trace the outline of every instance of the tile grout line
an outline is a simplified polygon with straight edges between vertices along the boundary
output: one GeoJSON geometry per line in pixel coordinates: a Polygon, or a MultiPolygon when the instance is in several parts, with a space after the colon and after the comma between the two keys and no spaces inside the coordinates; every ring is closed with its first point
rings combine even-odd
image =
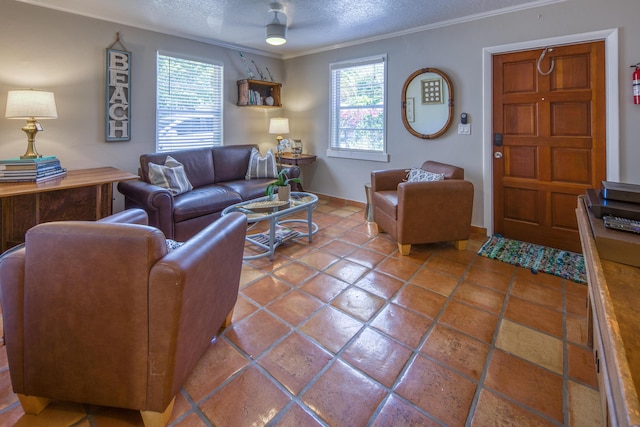
{"type": "Polygon", "coordinates": [[[475,415],[481,392],[486,388],[485,383],[486,378],[493,355],[497,341],[500,329],[509,300],[511,291],[513,287],[516,278],[517,270],[513,269],[510,282],[506,292],[501,311],[498,316],[495,329],[489,344],[489,349],[477,387],[473,397],[467,420],[465,424],[466,426],[470,426],[475,415]]]}

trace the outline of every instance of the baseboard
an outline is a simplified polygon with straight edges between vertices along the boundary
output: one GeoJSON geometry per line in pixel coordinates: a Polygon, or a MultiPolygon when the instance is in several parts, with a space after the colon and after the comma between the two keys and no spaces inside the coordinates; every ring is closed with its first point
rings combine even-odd
{"type": "Polygon", "coordinates": [[[322,194],[318,193],[313,193],[320,199],[318,200],[323,200],[330,203],[338,205],[348,206],[352,206],[356,207],[365,208],[366,204],[362,202],[359,202],[350,200],[322,194]]]}
{"type": "Polygon", "coordinates": [[[487,237],[487,229],[483,227],[479,227],[477,226],[471,225],[471,233],[474,234],[479,234],[483,236],[487,237]]]}
{"type": "MultiPolygon", "coordinates": [[[[318,193],[313,193],[321,200],[337,205],[350,206],[365,208],[366,204],[362,202],[354,201],[333,196],[330,196],[318,193]]],[[[472,234],[478,234],[487,237],[487,229],[484,227],[482,227],[471,225],[470,229],[472,234]]]]}

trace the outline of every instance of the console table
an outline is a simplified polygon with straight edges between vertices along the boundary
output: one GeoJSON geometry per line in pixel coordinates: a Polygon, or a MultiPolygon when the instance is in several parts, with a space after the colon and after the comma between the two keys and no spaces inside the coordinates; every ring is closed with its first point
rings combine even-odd
{"type": "Polygon", "coordinates": [[[137,175],[111,167],[96,168],[68,171],[65,177],[42,182],[0,183],[1,212],[1,243],[3,252],[8,249],[24,242],[24,237],[27,230],[39,223],[64,220],[96,220],[112,214],[113,183],[125,180],[138,179],[137,175]]]}
{"type": "Polygon", "coordinates": [[[638,333],[640,329],[640,268],[606,260],[600,258],[591,226],[591,221],[600,221],[592,215],[586,205],[584,196],[579,196],[578,201],[577,214],[578,224],[588,278],[590,314],[592,318],[589,324],[589,344],[592,344],[601,400],[602,414],[608,426],[640,426],[640,337],[638,333]]]}
{"type": "Polygon", "coordinates": [[[280,163],[285,165],[289,165],[302,166],[311,164],[315,162],[318,156],[314,155],[306,154],[294,155],[288,152],[285,152],[280,157],[280,163]]]}

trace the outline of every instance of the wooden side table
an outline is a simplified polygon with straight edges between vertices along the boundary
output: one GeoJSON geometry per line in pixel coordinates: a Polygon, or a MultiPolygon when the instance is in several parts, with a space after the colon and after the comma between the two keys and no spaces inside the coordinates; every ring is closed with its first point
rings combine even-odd
{"type": "MultiPolygon", "coordinates": [[[[297,166],[304,166],[312,164],[316,161],[317,157],[316,155],[306,154],[294,155],[289,152],[284,153],[279,157],[280,165],[297,166]]],[[[301,184],[298,184],[298,188],[297,191],[304,191],[301,184]]]]}
{"type": "Polygon", "coordinates": [[[96,220],[112,214],[113,183],[125,180],[138,179],[137,175],[111,167],[96,168],[79,170],[71,170],[63,177],[39,183],[30,182],[12,183],[0,183],[1,221],[2,225],[0,238],[3,251],[24,242],[24,237],[27,230],[35,225],[45,222],[65,220],[96,220]]]}
{"type": "Polygon", "coordinates": [[[296,156],[291,153],[287,152],[288,153],[283,153],[280,157],[280,163],[284,165],[288,165],[303,166],[311,164],[315,162],[317,158],[317,155],[305,154],[301,154],[296,156]]]}

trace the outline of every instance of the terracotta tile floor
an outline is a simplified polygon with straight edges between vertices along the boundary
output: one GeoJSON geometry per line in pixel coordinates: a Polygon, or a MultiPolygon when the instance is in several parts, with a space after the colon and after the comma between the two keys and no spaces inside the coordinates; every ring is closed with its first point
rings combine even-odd
{"type": "MultiPolygon", "coordinates": [[[[312,244],[292,241],[280,247],[273,262],[266,259],[245,262],[233,323],[210,348],[177,397],[171,425],[176,426],[409,426],[470,426],[593,426],[601,424],[596,376],[590,351],[586,346],[586,287],[552,276],[538,274],[475,255],[485,238],[476,235],[466,251],[457,251],[449,244],[415,245],[410,256],[400,257],[393,241],[364,221],[362,208],[322,200],[313,216],[320,229],[312,244]]],[[[37,426],[122,426],[143,425],[138,412],[54,402],[38,417],[24,415],[11,388],[5,350],[0,347],[0,425],[37,426]]]]}

